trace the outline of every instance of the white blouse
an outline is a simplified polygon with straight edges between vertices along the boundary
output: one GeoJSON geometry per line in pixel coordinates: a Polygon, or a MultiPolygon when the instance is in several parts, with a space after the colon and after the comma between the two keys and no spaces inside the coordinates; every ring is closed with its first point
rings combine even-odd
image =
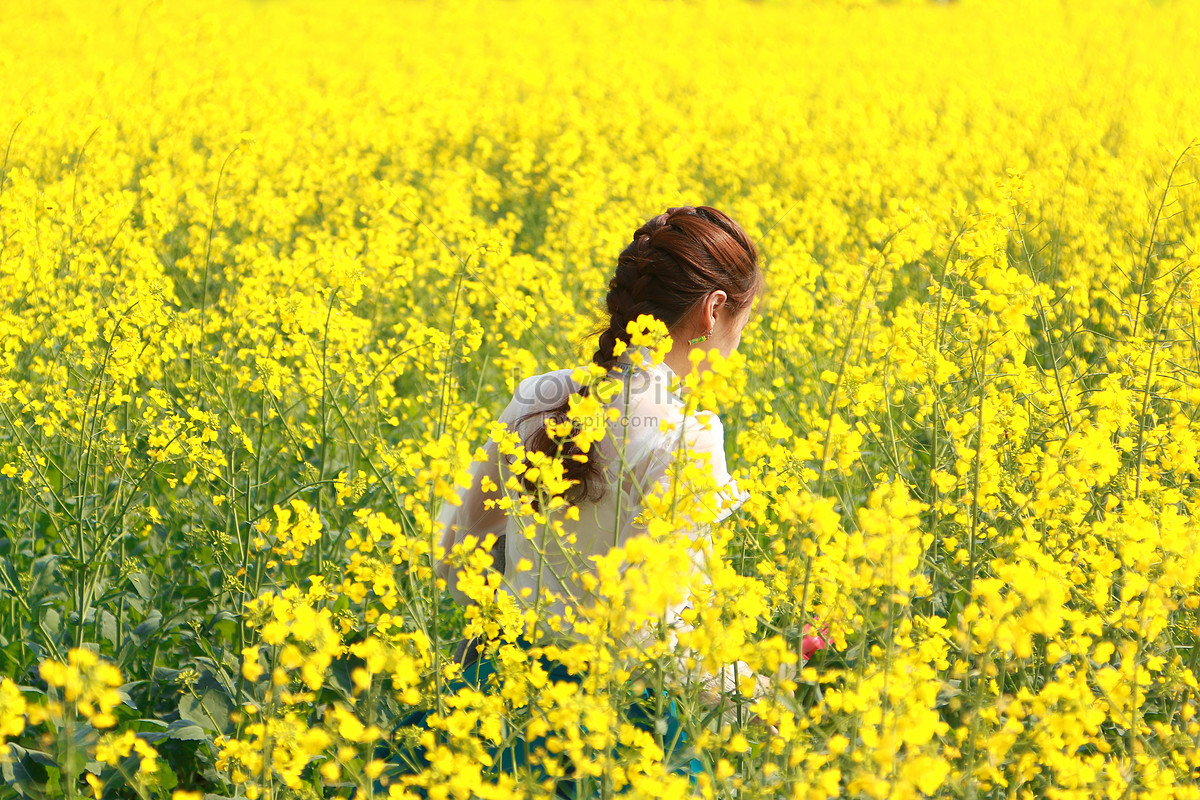
{"type": "MultiPolygon", "coordinates": [[[[507,486],[510,473],[493,440],[485,445],[486,459],[473,463],[471,485],[459,490],[460,504],[445,503],[438,519],[446,552],[470,533],[481,542],[487,534],[505,535],[506,561],[502,586],[522,606],[531,606],[540,587],[543,598],[548,590],[552,598],[541,606],[549,615],[561,615],[569,602],[577,608],[586,607],[593,598],[579,576],[594,569],[593,560],[646,529],[638,519],[646,492],[666,490],[672,480],[668,469],[680,456],[681,447],[685,457],[707,465],[718,491],[703,493],[707,522],[679,533],[705,542],[709,525],[725,518],[749,497],[729,474],[724,449],[724,431],[719,417],[711,412],[687,413],[683,399],[673,388],[678,386],[677,376],[665,363],[651,364],[648,351],[642,349],[644,366],[633,366],[628,354],[619,359],[620,375],[625,383],[608,404],[622,413],[609,426],[609,435],[597,443],[604,468],[604,493],[598,501],[580,502],[577,521],[556,513],[562,525],[561,538],[548,533],[544,524],[530,538],[524,534],[531,521],[485,502],[499,497],[496,491],[486,492],[487,480],[516,501],[515,492],[507,486]]],[[[519,424],[524,415],[558,406],[579,388],[570,369],[560,369],[524,379],[499,419],[524,440],[542,420],[538,414],[519,424]]],[[[687,581],[703,580],[703,553],[693,554],[694,575],[679,577],[680,596],[664,610],[666,622],[676,631],[688,628],[679,615],[688,606],[687,581]]],[[[458,588],[455,572],[444,562],[440,569],[455,600],[465,605],[471,602],[458,588]]],[[[720,680],[725,688],[733,688],[732,669],[728,675],[708,676],[707,684],[720,680]]],[[[744,663],[738,663],[738,675],[752,674],[744,663]]],[[[757,696],[765,687],[760,679],[757,696]]]]}

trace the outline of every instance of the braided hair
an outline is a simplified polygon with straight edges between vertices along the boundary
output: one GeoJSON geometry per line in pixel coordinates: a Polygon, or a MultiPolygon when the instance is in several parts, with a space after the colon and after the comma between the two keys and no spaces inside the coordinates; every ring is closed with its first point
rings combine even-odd
{"type": "MultiPolygon", "coordinates": [[[[636,230],[632,241],[620,254],[606,294],[607,324],[598,331],[599,337],[592,361],[609,371],[617,366],[616,342],[629,342],[628,323],[644,314],[653,315],[672,331],[715,290],[725,291],[730,312],[736,313],[746,308],[761,288],[762,276],[757,265],[757,249],[743,229],[726,214],[707,206],[671,208],[647,221],[636,230]]],[[[585,454],[574,441],[578,426],[572,426],[570,436],[560,442],[549,435],[546,425],[559,426],[569,421],[570,395],[557,407],[524,415],[519,422],[540,415],[543,424],[534,428],[524,442],[525,451],[561,456],[566,478],[575,482],[563,495],[569,504],[599,500],[604,493],[603,467],[595,447],[585,454]]],[[[584,386],[575,393],[586,397],[589,388],[584,386]]],[[[535,488],[521,475],[527,491],[535,488]]]]}

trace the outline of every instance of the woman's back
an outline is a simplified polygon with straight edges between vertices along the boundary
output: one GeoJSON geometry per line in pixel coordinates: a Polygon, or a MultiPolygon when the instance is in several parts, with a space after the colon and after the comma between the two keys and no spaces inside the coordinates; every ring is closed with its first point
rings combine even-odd
{"type": "MultiPolygon", "coordinates": [[[[706,465],[713,487],[729,487],[724,497],[705,498],[714,509],[712,520],[727,515],[736,489],[726,469],[722,426],[715,414],[689,414],[678,391],[676,375],[666,364],[650,362],[648,351],[642,350],[643,366],[634,366],[626,356],[612,373],[616,387],[606,406],[616,411],[607,422],[607,435],[593,445],[604,467],[597,497],[544,515],[508,512],[501,531],[498,518],[487,532],[505,536],[504,586],[524,608],[539,604],[549,615],[561,615],[567,603],[585,607],[592,598],[585,575],[594,571],[594,559],[646,530],[642,516],[647,495],[671,491],[670,470],[671,463],[696,462],[706,465]]],[[[537,421],[527,415],[549,406],[557,405],[579,389],[568,368],[529,377],[520,383],[500,420],[523,441],[537,421]]],[[[488,452],[496,460],[494,481],[506,491],[509,509],[520,509],[520,487],[503,455],[488,452]]],[[[680,605],[686,585],[680,575],[680,605]]],[[[457,518],[446,518],[445,524],[456,525],[457,518]]]]}

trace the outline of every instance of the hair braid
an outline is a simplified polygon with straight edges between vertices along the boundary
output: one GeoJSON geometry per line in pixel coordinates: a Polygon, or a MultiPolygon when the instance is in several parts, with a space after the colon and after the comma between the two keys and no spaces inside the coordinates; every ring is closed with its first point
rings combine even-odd
{"type": "Polygon", "coordinates": [[[614,274],[609,283],[606,304],[610,324],[601,331],[593,362],[598,365],[611,368],[616,362],[615,347],[618,341],[629,342],[628,323],[645,314],[657,314],[660,305],[655,302],[657,291],[655,269],[663,254],[655,255],[653,242],[655,234],[667,227],[671,214],[667,212],[656,216],[637,229],[632,242],[621,254],[614,274]]]}

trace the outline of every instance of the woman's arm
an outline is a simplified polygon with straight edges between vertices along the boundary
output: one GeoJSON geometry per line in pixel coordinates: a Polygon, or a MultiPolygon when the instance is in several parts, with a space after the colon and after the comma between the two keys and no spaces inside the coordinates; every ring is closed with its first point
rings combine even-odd
{"type": "MultiPolygon", "coordinates": [[[[454,570],[449,559],[451,552],[468,536],[475,536],[476,546],[481,546],[489,532],[502,540],[507,526],[506,513],[496,505],[501,496],[499,491],[498,454],[496,444],[490,438],[483,450],[483,459],[474,461],[471,466],[469,484],[459,487],[455,497],[444,502],[436,524],[442,531],[439,544],[442,554],[437,564],[437,574],[447,582],[449,592],[456,601],[465,605],[471,602],[458,588],[454,570]]],[[[493,563],[494,567],[503,570],[504,565],[493,563]]]]}
{"type": "MultiPolygon", "coordinates": [[[[499,466],[499,449],[494,438],[490,437],[469,470],[469,482],[459,486],[455,497],[446,501],[443,505],[436,524],[441,531],[439,543],[441,554],[436,566],[438,576],[446,580],[449,593],[462,606],[472,602],[458,587],[457,574],[449,559],[450,553],[468,537],[474,537],[476,547],[482,546],[489,533],[497,538],[491,549],[494,569],[504,573],[504,541],[508,519],[507,514],[499,502],[503,496],[499,466]]],[[[498,419],[499,423],[511,430],[523,411],[522,394],[518,390],[498,419]]]]}
{"type": "Polygon", "coordinates": [[[665,619],[681,675],[689,675],[701,684],[701,699],[713,706],[740,689],[738,684],[749,678],[754,682],[753,700],[778,690],[774,677],[757,673],[744,661],[724,665],[714,672],[687,666],[700,661],[678,647],[677,641],[695,628],[685,619],[685,612],[691,607],[693,591],[711,580],[711,527],[725,519],[748,497],[728,472],[724,450],[724,431],[718,416],[709,414],[685,419],[681,431],[654,451],[645,473],[655,487],[644,499],[661,518],[670,518],[678,536],[690,539],[692,548],[692,574],[681,577],[681,598],[666,609],[665,619]]]}

